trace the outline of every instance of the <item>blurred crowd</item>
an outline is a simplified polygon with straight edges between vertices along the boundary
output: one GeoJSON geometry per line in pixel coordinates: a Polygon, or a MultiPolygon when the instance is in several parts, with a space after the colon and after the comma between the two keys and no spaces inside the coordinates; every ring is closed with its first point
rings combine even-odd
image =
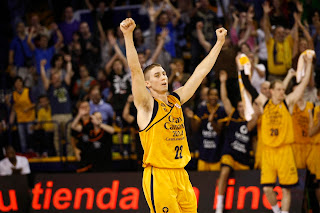
{"type": "MultiPolygon", "coordinates": [[[[214,107],[222,103],[219,98],[220,92],[220,83],[219,74],[224,72],[228,76],[226,87],[231,104],[236,108],[240,97],[237,66],[235,58],[240,53],[246,54],[251,62],[251,83],[258,92],[268,95],[270,82],[276,79],[282,80],[289,75],[287,93],[291,91],[300,54],[307,49],[314,49],[317,55],[314,60],[312,76],[304,94],[304,100],[319,106],[320,68],[320,1],[279,0],[195,0],[146,0],[141,2],[136,9],[126,1],[106,1],[84,0],[80,6],[64,5],[62,18],[56,17],[49,24],[42,12],[27,12],[18,15],[12,21],[14,36],[8,39],[10,46],[8,53],[8,62],[6,71],[1,72],[1,98],[0,128],[1,146],[12,145],[17,152],[28,157],[73,156],[80,162],[78,172],[112,170],[111,160],[116,156],[126,159],[134,156],[141,165],[143,151],[139,139],[139,131],[136,121],[136,113],[131,92],[131,77],[126,58],[124,39],[117,22],[127,17],[135,18],[137,27],[134,33],[134,40],[142,68],[154,63],[160,63],[167,72],[170,92],[182,86],[199,63],[215,43],[216,39],[215,30],[223,25],[228,31],[228,36],[214,67],[191,100],[185,104],[184,109],[189,144],[194,157],[207,160],[202,154],[201,149],[211,147],[211,143],[198,139],[208,137],[216,131],[207,125],[209,119],[223,119],[224,113],[216,114],[205,111],[204,106],[214,107]],[[85,8],[86,16],[74,15],[85,8]]],[[[254,168],[254,155],[257,143],[255,130],[250,133],[251,146],[250,150],[251,158],[250,167],[254,168]]],[[[216,152],[214,158],[219,158],[221,153],[216,152]]],[[[45,10],[51,10],[50,5],[45,10]]]]}

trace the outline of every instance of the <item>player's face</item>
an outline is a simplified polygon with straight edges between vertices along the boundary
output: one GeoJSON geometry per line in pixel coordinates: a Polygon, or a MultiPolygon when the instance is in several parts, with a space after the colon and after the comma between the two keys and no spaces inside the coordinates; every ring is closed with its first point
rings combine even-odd
{"type": "Polygon", "coordinates": [[[270,90],[271,92],[272,98],[273,98],[280,101],[284,100],[285,96],[285,89],[282,83],[276,82],[278,83],[276,83],[274,88],[270,90]]]}
{"type": "Polygon", "coordinates": [[[155,67],[151,70],[150,71],[150,77],[148,81],[147,82],[147,87],[159,93],[164,93],[168,91],[168,78],[165,71],[162,67],[155,67]]]}
{"type": "Polygon", "coordinates": [[[218,101],[219,97],[218,96],[218,92],[215,88],[214,90],[210,90],[208,96],[208,101],[210,105],[216,105],[218,101]]]}

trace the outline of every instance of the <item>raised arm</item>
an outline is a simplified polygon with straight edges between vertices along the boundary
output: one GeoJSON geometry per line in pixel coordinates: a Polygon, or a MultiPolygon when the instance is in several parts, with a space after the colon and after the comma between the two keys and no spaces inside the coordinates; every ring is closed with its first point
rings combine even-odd
{"type": "Polygon", "coordinates": [[[265,1],[262,6],[263,8],[264,13],[263,18],[263,30],[265,33],[265,40],[267,41],[272,38],[270,28],[271,27],[270,24],[269,13],[271,12],[272,8],[270,7],[270,3],[267,1],[265,1]]]}
{"type": "Polygon", "coordinates": [[[203,60],[196,68],[192,75],[183,87],[181,87],[175,91],[180,97],[181,104],[182,104],[188,101],[193,95],[203,80],[210,71],[215,63],[218,56],[225,41],[225,37],[227,34],[227,30],[223,28],[220,28],[216,30],[217,37],[217,41],[216,43],[209,53],[203,60]]]}
{"type": "Polygon", "coordinates": [[[222,70],[221,70],[219,74],[220,86],[220,91],[221,101],[223,102],[224,108],[228,116],[229,115],[232,113],[233,109],[233,107],[228,97],[226,85],[226,82],[228,77],[226,71],[222,70]]]}
{"type": "Polygon", "coordinates": [[[44,58],[43,60],[40,61],[40,65],[41,79],[42,79],[45,90],[48,90],[50,84],[50,80],[47,78],[45,70],[45,66],[47,62],[44,58]]]}
{"type": "Polygon", "coordinates": [[[73,72],[72,67],[71,56],[69,55],[65,55],[64,58],[67,64],[66,65],[66,71],[67,71],[64,79],[66,84],[69,86],[71,84],[71,80],[74,73],[73,72]]]}
{"type": "Polygon", "coordinates": [[[306,68],[306,74],[300,83],[295,89],[294,91],[289,94],[286,98],[286,101],[290,109],[302,96],[306,87],[308,84],[310,80],[312,69],[312,65],[313,55],[309,54],[305,54],[304,57],[304,58],[306,65],[305,70],[306,68]]]}
{"type": "Polygon", "coordinates": [[[76,116],[73,120],[71,124],[71,128],[76,131],[79,132],[81,132],[83,128],[83,127],[80,123],[81,118],[87,113],[87,111],[80,108],[79,109],[78,114],[76,116]]]}
{"type": "Polygon", "coordinates": [[[94,115],[91,115],[90,118],[91,118],[91,122],[95,125],[97,125],[102,129],[110,134],[113,134],[115,131],[113,127],[114,126],[112,126],[105,124],[94,115]]]}
{"type": "Polygon", "coordinates": [[[121,60],[124,65],[125,69],[129,68],[128,67],[128,64],[126,59],[119,46],[118,45],[115,37],[111,31],[109,31],[107,35],[108,40],[110,44],[111,45],[118,56],[120,60],[121,60]]]}
{"type": "Polygon", "coordinates": [[[147,112],[152,112],[153,104],[153,99],[151,95],[146,88],[144,76],[139,61],[137,52],[134,45],[133,38],[133,32],[136,26],[134,19],[128,18],[120,23],[120,28],[123,33],[125,42],[127,59],[129,67],[131,72],[132,84],[132,91],[134,98],[134,103],[137,108],[138,112],[141,111],[147,112]]]}
{"type": "Polygon", "coordinates": [[[177,25],[179,20],[181,16],[181,15],[178,9],[175,8],[172,4],[170,0],[164,0],[170,7],[172,10],[175,16],[173,17],[171,17],[171,21],[174,27],[175,26],[177,25]]]}
{"type": "Polygon", "coordinates": [[[206,52],[209,52],[211,50],[212,46],[205,38],[205,37],[202,31],[203,27],[203,23],[201,22],[197,22],[196,27],[197,31],[197,35],[199,42],[203,48],[204,48],[206,52]]]}
{"type": "Polygon", "coordinates": [[[160,34],[160,37],[157,45],[155,50],[154,51],[154,52],[151,57],[151,62],[154,63],[156,62],[162,50],[165,43],[165,40],[169,32],[168,29],[163,29],[160,34]]]}
{"type": "Polygon", "coordinates": [[[34,27],[31,27],[31,29],[27,39],[27,43],[31,51],[34,51],[36,48],[32,40],[33,36],[35,30],[34,27]]]}
{"type": "Polygon", "coordinates": [[[289,83],[294,76],[296,76],[296,73],[294,69],[292,68],[290,69],[289,70],[284,80],[283,81],[283,85],[285,89],[286,90],[288,86],[289,83]]]}
{"type": "Polygon", "coordinates": [[[100,37],[100,43],[103,44],[106,42],[106,36],[100,20],[98,18],[97,21],[97,25],[100,37]]]}
{"type": "Polygon", "coordinates": [[[52,27],[51,25],[52,30],[56,32],[57,38],[57,40],[55,44],[54,45],[55,49],[57,50],[61,48],[63,44],[63,36],[56,23],[52,23],[52,27]]]}

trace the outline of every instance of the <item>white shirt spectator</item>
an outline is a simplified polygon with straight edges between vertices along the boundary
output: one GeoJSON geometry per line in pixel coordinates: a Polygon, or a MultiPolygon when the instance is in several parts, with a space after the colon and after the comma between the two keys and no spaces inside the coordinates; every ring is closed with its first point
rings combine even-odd
{"type": "Polygon", "coordinates": [[[259,48],[259,54],[258,52],[259,59],[266,61],[268,57],[267,49],[266,44],[265,38],[265,34],[263,30],[259,28],[257,31],[257,37],[259,48]]]}
{"type": "MultiPolygon", "coordinates": [[[[255,69],[256,68],[254,68],[251,79],[251,82],[253,86],[257,91],[259,94],[260,92],[260,88],[262,83],[266,81],[265,76],[264,74],[264,77],[261,77],[255,69]]],[[[265,73],[266,68],[265,67],[263,64],[258,64],[255,66],[259,68],[258,69],[265,73]]]]}
{"type": "Polygon", "coordinates": [[[13,174],[13,169],[19,170],[20,168],[21,170],[21,174],[23,175],[30,174],[30,168],[29,163],[27,158],[22,156],[16,156],[17,161],[15,166],[10,162],[8,158],[4,158],[4,159],[0,161],[0,176],[9,176],[13,174]]]}

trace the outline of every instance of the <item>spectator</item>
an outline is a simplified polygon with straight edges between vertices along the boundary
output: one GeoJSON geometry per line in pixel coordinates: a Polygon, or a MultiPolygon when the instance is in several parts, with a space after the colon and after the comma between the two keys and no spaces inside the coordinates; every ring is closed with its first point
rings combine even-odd
{"type": "Polygon", "coordinates": [[[259,62],[265,66],[266,70],[266,79],[268,79],[268,70],[267,66],[268,62],[267,63],[268,58],[268,54],[266,45],[265,34],[263,30],[264,27],[263,26],[264,22],[262,18],[260,21],[260,28],[256,30],[257,36],[257,49],[259,58],[259,62]]]}
{"type": "Polygon", "coordinates": [[[12,109],[10,119],[10,124],[13,124],[13,117],[15,114],[18,125],[18,129],[20,142],[20,148],[22,153],[26,152],[28,147],[31,152],[33,148],[33,144],[32,136],[33,132],[32,127],[33,123],[31,123],[35,121],[35,104],[34,104],[30,94],[30,89],[24,87],[22,77],[16,77],[14,81],[14,89],[12,96],[12,109]]]}
{"type": "Polygon", "coordinates": [[[47,75],[50,79],[51,74],[55,73],[59,73],[60,74],[62,78],[66,75],[66,71],[63,66],[64,64],[63,55],[61,54],[54,54],[50,62],[50,66],[51,66],[50,70],[46,70],[47,74],[47,75]]]}
{"type": "Polygon", "coordinates": [[[251,51],[255,51],[255,39],[253,35],[252,35],[255,29],[253,25],[253,21],[254,13],[253,7],[249,7],[248,12],[243,12],[240,14],[244,14],[245,19],[244,26],[243,28],[237,29],[239,26],[239,19],[235,12],[233,14],[234,21],[230,31],[231,37],[234,46],[235,45],[241,46],[241,44],[245,43],[249,45],[251,51]]]}
{"type": "Polygon", "coordinates": [[[103,123],[105,123],[109,125],[112,125],[113,121],[114,113],[112,106],[108,103],[105,102],[101,97],[101,93],[98,87],[97,86],[94,86],[90,89],[89,94],[90,102],[89,100],[90,108],[90,115],[91,115],[95,112],[100,112],[102,116],[103,123]]]}
{"type": "Polygon", "coordinates": [[[259,94],[260,92],[261,84],[265,82],[266,81],[265,74],[266,70],[264,65],[263,64],[259,64],[258,59],[259,61],[258,57],[255,57],[255,56],[252,52],[248,54],[248,57],[250,61],[251,65],[251,82],[252,84],[258,92],[259,94]]]}
{"type": "Polygon", "coordinates": [[[294,28],[295,30],[293,36],[294,43],[293,47],[293,51],[292,56],[293,57],[292,62],[292,68],[296,70],[297,68],[298,60],[301,53],[308,49],[310,49],[314,50],[314,45],[313,40],[307,28],[303,25],[302,24],[300,18],[301,20],[301,15],[303,12],[303,8],[301,2],[300,5],[297,1],[297,8],[299,8],[299,13],[294,13],[295,22],[296,22],[298,27],[294,28]],[[299,31],[300,29],[303,33],[303,36],[299,36],[299,31]]]}
{"type": "MultiPolygon", "coordinates": [[[[79,163],[77,172],[83,172],[89,170],[92,166],[90,163],[88,156],[89,154],[88,149],[91,143],[87,143],[87,136],[83,134],[72,129],[72,134],[71,143],[77,160],[80,161],[79,163]]],[[[85,127],[90,121],[90,109],[89,102],[87,101],[81,101],[79,104],[78,111],[81,115],[81,117],[78,124],[79,124],[83,127],[85,127]]]]}
{"type": "Polygon", "coordinates": [[[46,35],[49,39],[50,35],[50,33],[48,29],[46,27],[42,26],[39,19],[39,15],[37,14],[32,14],[30,21],[30,25],[27,29],[28,32],[30,33],[33,27],[34,31],[33,29],[32,39],[34,39],[42,35],[46,35]]]}
{"type": "Polygon", "coordinates": [[[97,9],[91,4],[90,0],[85,0],[85,2],[93,17],[95,19],[100,21],[102,25],[104,30],[110,29],[114,29],[113,22],[114,13],[113,9],[115,5],[116,1],[117,0],[112,0],[108,8],[107,9],[105,1],[101,0],[98,1],[98,5],[97,9]]]}
{"type": "MultiPolygon", "coordinates": [[[[164,0],[165,4],[169,5],[173,12],[173,14],[167,13],[169,12],[161,12],[158,17],[156,29],[156,33],[159,34],[161,33],[163,29],[167,29],[169,32],[168,31],[168,36],[165,43],[164,48],[170,53],[171,57],[176,57],[176,53],[175,46],[176,42],[175,33],[175,28],[180,18],[180,12],[171,4],[170,0],[164,0]]],[[[164,9],[162,5],[161,10],[164,9]]]]}
{"type": "Polygon", "coordinates": [[[63,36],[65,45],[69,45],[71,43],[74,32],[78,31],[80,23],[76,20],[74,19],[73,8],[70,6],[69,6],[65,8],[64,13],[64,20],[63,22],[59,24],[59,28],[63,36]]]}
{"type": "Polygon", "coordinates": [[[89,26],[87,22],[82,22],[80,25],[80,41],[82,53],[82,58],[83,62],[87,67],[90,73],[90,75],[95,75],[98,68],[99,62],[100,64],[99,49],[99,40],[95,37],[96,36],[90,32],[89,26]]]}
{"type": "Polygon", "coordinates": [[[5,150],[6,150],[6,158],[0,161],[0,176],[20,175],[27,175],[31,173],[29,163],[27,158],[22,156],[17,156],[15,150],[12,146],[8,146],[5,150]]]}
{"type": "Polygon", "coordinates": [[[209,0],[201,0],[197,2],[196,7],[193,12],[193,15],[191,15],[192,19],[192,24],[194,31],[192,32],[191,49],[191,53],[190,70],[194,70],[206,53],[201,44],[199,43],[196,30],[196,25],[200,20],[203,24],[203,34],[206,41],[208,41],[211,46],[213,46],[212,45],[216,39],[215,34],[215,30],[219,24],[219,21],[215,13],[211,10],[209,8],[210,5],[209,0]]]}
{"type": "Polygon", "coordinates": [[[87,149],[88,155],[87,154],[88,160],[92,166],[91,171],[95,172],[110,171],[112,168],[112,153],[111,149],[112,145],[112,139],[111,135],[114,133],[114,129],[112,126],[102,123],[102,116],[100,112],[93,113],[90,117],[91,118],[88,124],[83,127],[79,122],[82,116],[88,112],[79,110],[77,117],[73,121],[71,125],[72,129],[76,131],[81,132],[85,135],[87,135],[87,139],[83,142],[89,143],[88,150],[87,149]]]}
{"type": "Polygon", "coordinates": [[[80,65],[79,70],[80,75],[80,79],[76,80],[75,84],[74,85],[72,94],[77,97],[81,100],[86,96],[89,90],[89,88],[96,84],[97,84],[97,82],[93,77],[89,76],[89,72],[86,66],[84,65],[80,65]]]}
{"type": "MultiPolygon", "coordinates": [[[[63,37],[60,31],[57,27],[55,24],[53,30],[57,33],[58,39],[56,43],[52,46],[48,47],[48,42],[49,38],[46,34],[42,34],[40,35],[39,44],[39,48],[35,46],[35,45],[32,40],[35,30],[36,29],[32,27],[30,32],[28,38],[27,42],[29,47],[34,53],[35,60],[37,69],[37,73],[40,74],[40,61],[44,59],[49,62],[52,58],[56,51],[56,50],[60,49],[61,45],[63,41],[63,37]]],[[[50,64],[46,62],[45,70],[47,70],[50,68],[50,64]]]]}
{"type": "MultiPolygon", "coordinates": [[[[63,80],[61,77],[61,73],[52,73],[50,80],[46,77],[45,68],[46,60],[41,60],[41,77],[52,107],[52,120],[57,122],[58,126],[55,126],[54,141],[55,148],[58,155],[62,154],[59,138],[59,128],[60,130],[60,134],[62,134],[60,138],[65,141],[65,139],[69,139],[70,134],[68,132],[65,132],[66,128],[66,123],[72,119],[71,108],[71,101],[69,93],[69,87],[71,83],[71,78],[73,74],[71,61],[71,57],[69,55],[65,55],[65,60],[67,64],[67,71],[63,80]]],[[[72,152],[67,145],[67,153],[69,156],[72,152]]]]}
{"type": "Polygon", "coordinates": [[[32,53],[28,46],[27,41],[27,35],[24,23],[23,22],[19,22],[16,26],[16,35],[13,39],[10,44],[9,57],[9,65],[10,65],[9,69],[15,69],[18,76],[22,77],[23,81],[27,76],[28,75],[28,71],[27,67],[33,66],[32,65],[32,53]]]}
{"type": "Polygon", "coordinates": [[[43,157],[54,156],[55,154],[55,148],[53,144],[54,134],[54,125],[52,119],[52,112],[49,99],[46,95],[43,95],[39,97],[39,109],[37,112],[37,124],[35,127],[36,131],[35,132],[35,138],[37,138],[37,143],[38,141],[36,152],[40,154],[43,157]]]}
{"type": "MultiPolygon", "coordinates": [[[[265,35],[268,54],[268,69],[269,73],[268,80],[271,81],[277,79],[284,79],[288,70],[292,67],[292,57],[293,39],[291,34],[285,36],[285,30],[283,26],[277,25],[274,31],[274,37],[271,36],[270,25],[269,15],[271,8],[267,0],[263,5],[264,15],[263,20],[264,18],[264,24],[263,24],[265,35]]],[[[294,32],[294,30],[291,31],[294,32]]]]}

